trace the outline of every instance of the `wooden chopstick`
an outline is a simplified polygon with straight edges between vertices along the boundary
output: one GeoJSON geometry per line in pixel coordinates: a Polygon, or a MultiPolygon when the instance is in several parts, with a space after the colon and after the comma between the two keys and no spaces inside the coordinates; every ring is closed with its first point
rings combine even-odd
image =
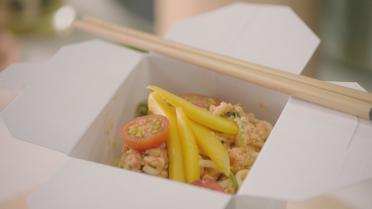
{"type": "MultiPolygon", "coordinates": [[[[199,49],[172,41],[168,40],[164,44],[178,49],[183,50],[202,55],[208,57],[221,60],[233,64],[243,66],[250,70],[258,71],[286,78],[292,80],[307,84],[330,91],[338,93],[368,102],[372,103],[372,94],[345,87],[311,78],[303,75],[298,75],[284,71],[244,61],[230,57],[211,52],[201,49],[199,49]]],[[[159,38],[153,35],[148,34],[143,32],[119,26],[90,16],[86,16],[82,18],[84,21],[104,28],[133,36],[140,37],[144,40],[148,41],[157,42],[159,43],[159,38]]]]}
{"type": "MultiPolygon", "coordinates": [[[[250,70],[246,65],[259,66],[241,61],[235,61],[230,58],[215,54],[205,51],[190,47],[177,43],[165,40],[155,36],[130,29],[117,26],[90,18],[85,18],[85,21],[75,21],[74,26],[82,30],[122,43],[162,54],[206,68],[214,71],[220,73],[247,81],[254,84],[258,85],[318,104],[344,112],[355,115],[362,118],[372,120],[372,106],[371,102],[353,97],[333,91],[333,89],[327,89],[320,88],[315,85],[311,85],[298,79],[292,79],[285,76],[280,76],[273,73],[267,73],[272,70],[260,66],[265,71],[257,70],[250,70]]],[[[367,94],[368,98],[372,95],[367,94]]]]}

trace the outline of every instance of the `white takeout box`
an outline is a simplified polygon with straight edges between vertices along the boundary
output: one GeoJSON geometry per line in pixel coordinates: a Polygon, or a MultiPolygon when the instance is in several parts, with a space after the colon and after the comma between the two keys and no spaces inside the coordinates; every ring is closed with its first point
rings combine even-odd
{"type": "MultiPolygon", "coordinates": [[[[91,41],[64,47],[50,60],[44,63],[14,65],[0,74],[0,87],[18,95],[1,113],[2,120],[0,144],[0,200],[10,198],[18,193],[30,192],[27,203],[31,209],[68,208],[188,208],[285,208],[285,200],[301,200],[370,178],[372,173],[371,165],[372,129],[370,122],[345,114],[302,101],[185,63],[154,54],[146,54],[100,41],[91,41]],[[149,94],[145,87],[151,83],[176,93],[193,92],[216,96],[224,100],[242,104],[246,110],[254,112],[259,118],[276,123],[248,177],[236,195],[232,196],[177,182],[138,173],[110,166],[112,160],[120,156],[121,141],[117,131],[123,123],[133,118],[136,105],[149,94]]],[[[300,73],[318,45],[319,40],[288,7],[250,4],[235,4],[179,23],[168,33],[167,38],[197,47],[295,73],[300,73]]]]}

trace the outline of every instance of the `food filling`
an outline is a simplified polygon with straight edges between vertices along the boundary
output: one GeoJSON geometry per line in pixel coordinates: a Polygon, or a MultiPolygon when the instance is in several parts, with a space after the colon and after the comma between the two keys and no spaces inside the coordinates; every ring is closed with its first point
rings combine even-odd
{"type": "Polygon", "coordinates": [[[231,194],[235,193],[243,182],[245,178],[249,177],[249,172],[272,129],[272,125],[266,121],[256,118],[254,114],[246,111],[238,104],[234,104],[212,97],[196,94],[185,94],[178,96],[155,86],[148,87],[153,91],[149,96],[147,103],[140,103],[141,109],[148,111],[140,112],[142,116],[127,123],[122,130],[124,143],[118,166],[122,168],[183,182],[189,183],[206,188],[231,194]]]}

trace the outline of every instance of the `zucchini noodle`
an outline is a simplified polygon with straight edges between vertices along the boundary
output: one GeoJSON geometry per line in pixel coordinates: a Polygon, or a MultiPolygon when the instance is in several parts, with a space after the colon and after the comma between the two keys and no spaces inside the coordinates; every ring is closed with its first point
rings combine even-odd
{"type": "Polygon", "coordinates": [[[216,169],[218,169],[216,165],[215,165],[213,161],[209,160],[205,160],[203,159],[199,161],[201,167],[211,168],[216,169]]]}
{"type": "Polygon", "coordinates": [[[161,170],[159,169],[155,169],[150,166],[146,165],[145,165],[142,170],[146,173],[152,175],[156,175],[160,174],[161,170]]]}

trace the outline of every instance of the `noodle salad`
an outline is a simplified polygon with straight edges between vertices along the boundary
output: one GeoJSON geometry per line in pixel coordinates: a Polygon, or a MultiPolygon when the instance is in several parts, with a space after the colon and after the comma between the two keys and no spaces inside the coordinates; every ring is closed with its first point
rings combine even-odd
{"type": "Polygon", "coordinates": [[[272,125],[264,120],[257,119],[253,113],[248,113],[238,104],[232,104],[213,97],[190,93],[177,95],[155,86],[147,87],[152,91],[148,96],[147,102],[142,103],[136,108],[139,116],[123,125],[120,132],[124,142],[120,159],[117,164],[119,167],[156,176],[196,185],[217,191],[234,194],[247,176],[249,171],[272,129],[272,125]]]}

